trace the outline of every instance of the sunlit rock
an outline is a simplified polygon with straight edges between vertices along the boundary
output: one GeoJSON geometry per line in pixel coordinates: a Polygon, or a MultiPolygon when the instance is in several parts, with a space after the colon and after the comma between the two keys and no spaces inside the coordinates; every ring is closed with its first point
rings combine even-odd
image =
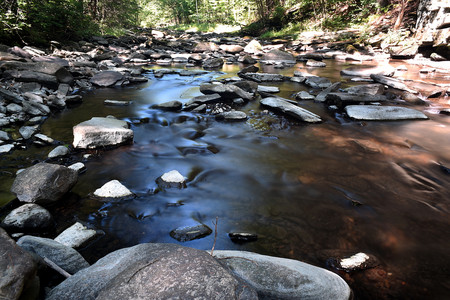
{"type": "Polygon", "coordinates": [[[98,86],[103,87],[107,87],[115,85],[118,82],[123,79],[123,75],[121,73],[113,71],[104,71],[94,75],[90,80],[91,83],[98,86]]]}
{"type": "Polygon", "coordinates": [[[175,229],[170,232],[170,236],[175,239],[181,242],[184,242],[205,237],[211,234],[212,232],[211,228],[203,224],[198,224],[200,225],[190,226],[180,227],[175,229]]]}
{"type": "Polygon", "coordinates": [[[132,196],[133,194],[132,192],[117,180],[112,180],[105,184],[94,192],[94,196],[102,198],[120,198],[132,196]]]}
{"type": "Polygon", "coordinates": [[[420,111],[409,108],[394,106],[382,106],[360,105],[350,105],[345,107],[345,111],[350,118],[357,120],[389,121],[398,120],[412,120],[416,119],[421,120],[425,120],[429,118],[420,111]]]}
{"type": "Polygon", "coordinates": [[[48,158],[53,158],[62,157],[68,155],[70,152],[68,148],[68,147],[61,145],[62,146],[58,146],[54,149],[48,154],[48,158]]]}
{"type": "Polygon", "coordinates": [[[175,187],[178,188],[182,188],[186,187],[186,180],[184,176],[180,174],[177,170],[172,170],[172,171],[165,173],[160,177],[157,179],[157,183],[161,186],[165,188],[175,187]]]}
{"type": "Polygon", "coordinates": [[[93,229],[89,229],[85,226],[78,222],[73,225],[65,230],[54,239],[56,241],[66,246],[74,248],[78,248],[84,245],[91,240],[97,236],[97,232],[93,229]]]}
{"type": "Polygon", "coordinates": [[[269,97],[261,99],[260,103],[265,106],[267,106],[277,111],[284,113],[304,122],[315,123],[322,122],[321,117],[307,110],[286,101],[281,98],[269,97]]]}

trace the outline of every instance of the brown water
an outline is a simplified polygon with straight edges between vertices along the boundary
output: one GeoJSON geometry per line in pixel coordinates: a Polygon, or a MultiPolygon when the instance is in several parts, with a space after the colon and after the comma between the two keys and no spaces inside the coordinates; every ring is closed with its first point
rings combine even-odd
{"type": "MultiPolygon", "coordinates": [[[[69,145],[72,141],[72,126],[95,116],[113,115],[131,122],[135,133],[134,144],[105,152],[91,151],[95,155],[86,162],[87,169],[69,196],[51,208],[61,229],[79,220],[104,231],[105,235],[81,252],[92,262],[112,250],[145,242],[179,243],[168,235],[173,228],[201,222],[213,228],[212,222],[218,217],[218,232],[216,249],[235,249],[297,259],[325,267],[330,253],[350,253],[365,252],[378,258],[382,269],[374,279],[364,272],[361,279],[357,274],[346,278],[354,289],[357,299],[395,298],[412,299],[444,299],[450,295],[450,192],[450,175],[441,170],[439,163],[450,166],[450,117],[427,112],[430,121],[354,122],[313,102],[302,102],[302,106],[320,115],[324,120],[322,124],[307,125],[270,114],[262,114],[258,102],[252,102],[241,109],[251,116],[245,123],[224,123],[202,114],[163,112],[149,108],[152,104],[173,100],[185,101],[199,94],[198,87],[200,83],[219,76],[233,76],[238,70],[238,66],[225,66],[223,75],[217,72],[195,77],[166,76],[157,80],[149,73],[150,83],[119,89],[99,89],[84,94],[84,104],[58,114],[44,123],[42,133],[69,145]],[[139,196],[135,199],[107,203],[89,198],[90,193],[112,179],[117,179],[139,196]],[[155,193],[157,177],[175,168],[188,178],[187,189],[171,189],[155,193]],[[233,231],[257,233],[258,241],[241,245],[232,243],[226,234],[233,231]],[[134,100],[130,107],[107,107],[102,104],[105,99],[134,100]]],[[[0,157],[0,196],[4,204],[13,198],[9,191],[15,171],[45,157],[52,147],[37,148],[32,146],[27,150],[0,157]]],[[[315,74],[328,77],[333,81],[341,80],[338,70],[349,65],[328,62],[328,68],[313,70],[315,74]]],[[[288,97],[294,92],[308,89],[297,83],[280,83],[281,96],[288,97]]],[[[181,244],[202,249],[212,249],[214,234],[205,238],[181,244]]],[[[290,76],[297,67],[280,71],[290,76]]]]}

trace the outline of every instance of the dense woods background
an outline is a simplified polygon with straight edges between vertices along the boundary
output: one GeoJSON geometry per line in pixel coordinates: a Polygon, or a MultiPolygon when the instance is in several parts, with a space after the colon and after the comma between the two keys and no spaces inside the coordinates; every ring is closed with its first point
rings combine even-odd
{"type": "Polygon", "coordinates": [[[403,20],[417,1],[403,0],[130,0],[126,1],[116,0],[3,0],[0,5],[0,37],[3,42],[20,41],[24,43],[44,43],[50,40],[67,40],[76,39],[95,34],[117,34],[122,30],[140,26],[144,27],[163,26],[178,24],[218,24],[243,25],[247,34],[256,35],[268,30],[280,30],[284,28],[290,31],[297,31],[315,29],[339,29],[360,24],[364,24],[381,15],[390,13],[396,27],[400,27],[403,20]]]}

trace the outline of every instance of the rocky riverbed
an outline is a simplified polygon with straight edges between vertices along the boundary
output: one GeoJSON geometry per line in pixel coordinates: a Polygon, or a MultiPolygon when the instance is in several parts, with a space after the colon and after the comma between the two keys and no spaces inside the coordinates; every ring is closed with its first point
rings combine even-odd
{"type": "MultiPolygon", "coordinates": [[[[252,124],[254,129],[263,130],[292,126],[317,126],[322,123],[339,122],[343,117],[351,123],[374,121],[429,120],[431,111],[448,114],[449,69],[447,61],[437,63],[419,56],[414,60],[389,64],[390,55],[371,47],[350,48],[347,42],[337,42],[322,35],[298,41],[263,41],[212,34],[165,32],[155,30],[137,36],[115,37],[98,37],[64,46],[54,44],[51,49],[0,47],[0,153],[2,159],[33,147],[52,147],[48,155],[26,165],[7,166],[18,171],[11,177],[10,190],[19,200],[2,200],[3,227],[16,239],[20,248],[2,231],[2,252],[17,255],[13,260],[5,260],[1,263],[15,271],[2,277],[2,295],[15,299],[25,292],[41,298],[66,299],[114,297],[121,299],[153,294],[160,298],[187,294],[210,299],[214,293],[221,298],[246,298],[267,297],[286,299],[301,297],[313,299],[349,299],[350,290],[345,282],[333,273],[296,261],[258,255],[254,253],[216,252],[215,259],[202,251],[169,244],[143,244],[111,253],[91,266],[76,250],[95,245],[106,234],[102,229],[90,228],[81,222],[74,222],[62,228],[58,218],[50,213],[77,184],[78,179],[87,171],[84,164],[93,154],[141,143],[141,131],[136,132],[137,127],[151,122],[147,119],[118,118],[111,115],[95,115],[72,125],[73,140],[68,144],[41,133],[41,128],[60,113],[80,106],[84,95],[96,89],[117,88],[123,89],[176,75],[194,81],[199,78],[196,95],[184,101],[168,99],[152,105],[150,109],[182,116],[187,113],[216,122],[252,124]],[[333,81],[326,77],[315,75],[317,71],[337,61],[355,64],[341,71],[342,81],[333,81]],[[49,292],[45,290],[59,283],[45,259],[50,260],[64,270],[58,272],[69,278],[49,292]],[[227,66],[239,66],[235,76],[220,76],[227,66]],[[287,94],[279,88],[285,84],[299,86],[295,93],[287,94]],[[410,80],[411,72],[405,72],[405,67],[424,74],[421,80],[410,80]],[[176,275],[164,273],[168,265],[178,265],[176,275]],[[251,112],[245,108],[256,104],[262,109],[251,112]],[[36,275],[42,279],[39,291],[36,275]],[[137,281],[130,286],[130,277],[137,281]]],[[[316,256],[350,283],[360,297],[385,298],[402,295],[400,275],[389,280],[389,270],[375,256],[356,251],[324,251],[316,256]]],[[[142,193],[113,178],[89,193],[89,197],[108,203],[119,203],[142,198],[142,193]]],[[[168,169],[154,177],[155,187],[150,194],[179,191],[203,180],[177,170],[168,169]]],[[[213,236],[215,230],[202,221],[173,228],[166,235],[181,243],[213,236]]],[[[230,239],[242,243],[259,240],[253,232],[229,232],[230,239]]],[[[202,152],[216,153],[220,150],[209,144],[204,150],[193,147],[177,147],[185,155],[202,152]]],[[[104,105],[120,109],[134,104],[132,100],[105,99],[104,105]]],[[[365,141],[355,141],[356,145],[368,153],[383,151],[365,141]]],[[[161,126],[169,126],[169,121],[158,121],[161,126]]],[[[438,162],[440,169],[448,170],[444,163],[438,162]]],[[[146,214],[134,216],[139,220],[147,218],[146,214]]],[[[310,180],[302,174],[300,183],[310,180]]],[[[354,206],[362,205],[358,200],[352,200],[354,206]]],[[[414,291],[411,295],[422,295],[422,291],[414,291]]],[[[418,177],[419,183],[428,180],[418,177]]],[[[408,172],[408,167],[399,166],[408,172]]]]}

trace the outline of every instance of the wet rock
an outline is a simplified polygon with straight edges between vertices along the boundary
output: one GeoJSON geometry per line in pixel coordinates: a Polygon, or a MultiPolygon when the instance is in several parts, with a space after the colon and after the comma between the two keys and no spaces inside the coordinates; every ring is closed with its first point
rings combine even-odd
{"type": "Polygon", "coordinates": [[[431,60],[436,61],[446,61],[448,60],[444,57],[436,53],[432,53],[430,56],[431,60]]]}
{"type": "Polygon", "coordinates": [[[131,101],[112,100],[104,100],[104,104],[110,106],[127,106],[131,104],[131,101]]]}
{"type": "Polygon", "coordinates": [[[225,100],[231,101],[236,98],[242,98],[246,100],[250,100],[254,97],[252,94],[245,91],[235,85],[229,84],[224,84],[218,83],[220,84],[202,84],[199,91],[207,95],[212,94],[219,94],[222,99],[225,100]]]}
{"type": "MultiPolygon", "coordinates": [[[[248,64],[252,65],[256,63],[258,61],[252,57],[248,55],[243,55],[245,56],[240,56],[238,60],[238,62],[242,63],[243,64],[248,64]]],[[[248,71],[251,72],[258,72],[259,69],[255,71],[254,70],[252,71],[248,71]]]]}
{"type": "Polygon", "coordinates": [[[326,67],[326,63],[321,61],[318,61],[310,59],[306,62],[306,65],[307,67],[318,68],[326,67]]]}
{"type": "Polygon", "coordinates": [[[181,110],[183,104],[179,101],[173,100],[175,101],[170,101],[158,104],[152,106],[152,108],[160,109],[170,111],[176,111],[181,110]]]}
{"type": "Polygon", "coordinates": [[[204,95],[198,96],[193,98],[187,102],[186,101],[185,108],[188,109],[189,109],[195,106],[212,103],[216,103],[220,102],[222,98],[221,97],[219,94],[215,93],[213,94],[204,95]]]}
{"type": "Polygon", "coordinates": [[[281,50],[275,49],[274,49],[264,54],[261,60],[267,62],[269,61],[286,62],[292,64],[293,64],[297,63],[293,55],[287,52],[281,50]]]}
{"type": "Polygon", "coordinates": [[[34,135],[35,140],[41,142],[45,144],[51,144],[55,141],[53,139],[43,134],[39,133],[39,134],[34,135]]]}
{"type": "Polygon", "coordinates": [[[192,241],[190,240],[199,239],[205,237],[211,234],[212,232],[211,228],[203,224],[201,224],[194,226],[190,226],[180,227],[175,229],[170,232],[170,236],[175,239],[181,242],[192,241]]]}
{"type": "Polygon", "coordinates": [[[349,257],[341,259],[336,259],[335,262],[335,267],[338,269],[343,270],[348,272],[351,271],[362,270],[375,267],[377,265],[377,261],[374,257],[369,255],[365,253],[360,252],[358,253],[353,255],[349,257]]]}
{"type": "Polygon", "coordinates": [[[216,120],[231,121],[245,121],[247,118],[247,116],[245,112],[240,111],[236,111],[232,110],[234,111],[229,111],[220,113],[215,116],[216,120]]]}
{"type": "Polygon", "coordinates": [[[7,113],[12,114],[16,113],[20,113],[22,110],[22,106],[19,105],[14,103],[12,103],[6,106],[7,113]]]}
{"type": "Polygon", "coordinates": [[[173,188],[171,187],[180,188],[185,188],[186,186],[186,181],[185,177],[180,174],[177,170],[172,170],[172,171],[165,173],[160,177],[157,180],[158,185],[159,185],[164,188],[173,188]]]}
{"type": "Polygon", "coordinates": [[[21,126],[23,127],[19,128],[19,132],[24,139],[26,140],[30,138],[38,131],[38,127],[36,126],[21,126]]]}
{"type": "MultiPolygon", "coordinates": [[[[38,78],[52,78],[49,83],[54,84],[53,78],[58,82],[64,83],[71,84],[73,80],[73,77],[69,71],[65,67],[64,63],[52,62],[37,62],[33,63],[13,62],[8,62],[1,65],[0,69],[7,70],[13,70],[18,71],[18,74],[33,74],[38,78]],[[43,76],[42,74],[50,76],[50,77],[43,76]]],[[[24,77],[28,77],[32,78],[31,75],[23,75],[24,77]]],[[[37,80],[28,80],[34,82],[40,82],[37,80]]]]}
{"type": "Polygon", "coordinates": [[[350,118],[358,120],[374,120],[378,121],[399,120],[413,120],[415,119],[424,120],[429,118],[421,112],[413,109],[409,108],[394,106],[377,106],[363,105],[365,106],[357,105],[350,105],[345,107],[345,111],[350,118]]]}
{"type": "Polygon", "coordinates": [[[298,100],[314,100],[315,98],[316,97],[312,95],[305,91],[301,91],[295,94],[295,98],[298,100]]]}
{"type": "Polygon", "coordinates": [[[48,158],[56,158],[65,156],[69,154],[70,152],[68,148],[68,147],[61,145],[62,146],[58,146],[54,149],[48,154],[48,158]]]}
{"type": "Polygon", "coordinates": [[[341,84],[341,82],[338,82],[334,83],[330,86],[322,91],[315,97],[315,101],[321,102],[325,102],[325,101],[327,98],[328,94],[329,94],[336,91],[340,88],[341,84]]]}
{"type": "Polygon", "coordinates": [[[259,71],[259,67],[252,65],[253,66],[248,66],[240,70],[237,75],[239,76],[243,74],[250,73],[255,73],[259,71]]]}
{"type": "Polygon", "coordinates": [[[8,144],[4,145],[0,145],[0,154],[5,154],[11,152],[15,147],[15,146],[11,144],[8,144]]]}
{"type": "Polygon", "coordinates": [[[33,101],[23,101],[22,103],[24,112],[32,116],[44,116],[49,115],[51,111],[49,107],[46,105],[33,101]]]}
{"type": "Polygon", "coordinates": [[[244,74],[238,72],[238,76],[246,79],[253,80],[259,82],[278,82],[285,81],[286,77],[281,74],[261,73],[253,73],[249,72],[244,74]]]}
{"type": "Polygon", "coordinates": [[[0,129],[0,141],[10,141],[11,139],[8,133],[4,131],[1,131],[0,129]]]}
{"type": "MultiPolygon", "coordinates": [[[[30,293],[30,291],[34,290],[33,285],[39,280],[36,276],[37,270],[37,266],[30,254],[18,246],[16,244],[14,240],[12,240],[4,230],[0,228],[0,271],[0,295],[2,299],[9,299],[13,300],[20,299],[21,295],[27,294],[30,299],[36,298],[40,288],[30,293]]],[[[38,282],[36,286],[40,286],[38,282]]]]}
{"type": "Polygon", "coordinates": [[[243,243],[257,241],[258,237],[256,234],[243,232],[231,232],[233,233],[229,233],[228,235],[232,242],[237,243],[243,243]]]}
{"type": "Polygon", "coordinates": [[[392,46],[388,48],[391,58],[398,59],[407,59],[414,58],[414,57],[418,52],[418,48],[419,48],[418,44],[411,44],[413,45],[403,46],[392,46]]]}
{"type": "Polygon", "coordinates": [[[330,80],[326,78],[322,77],[314,76],[311,76],[307,77],[304,83],[309,86],[316,89],[324,89],[329,88],[332,84],[330,80]]]}
{"type": "Polygon", "coordinates": [[[78,176],[76,172],[66,167],[58,165],[45,163],[40,163],[26,169],[18,174],[11,187],[11,192],[15,194],[21,202],[26,202],[35,203],[37,204],[54,202],[58,200],[74,186],[77,180],[78,176]]]}
{"type": "Polygon", "coordinates": [[[344,280],[337,275],[327,270],[310,265],[296,260],[267,256],[249,252],[239,251],[227,251],[215,250],[213,256],[226,266],[237,276],[247,283],[258,292],[258,296],[265,299],[337,299],[347,300],[352,298],[351,290],[344,280]]]}
{"type": "Polygon", "coordinates": [[[384,95],[357,94],[337,92],[332,92],[334,93],[330,93],[326,96],[326,100],[328,104],[334,104],[338,106],[338,107],[342,107],[346,105],[357,104],[361,103],[382,102],[387,101],[387,97],[384,95]]]}
{"type": "Polygon", "coordinates": [[[396,69],[390,66],[382,66],[378,67],[370,67],[366,68],[356,67],[351,67],[341,71],[341,75],[346,76],[368,77],[369,77],[373,74],[385,76],[390,77],[394,75],[396,69]]]}
{"type": "Polygon", "coordinates": [[[220,68],[223,66],[224,62],[225,61],[221,58],[209,58],[202,63],[202,67],[206,69],[209,69],[220,68]]]}
{"type": "Polygon", "coordinates": [[[36,204],[25,204],[11,211],[4,219],[1,224],[2,227],[10,231],[17,232],[36,232],[47,229],[53,224],[53,219],[49,211],[42,207],[36,204]]]}
{"type": "Polygon", "coordinates": [[[372,74],[371,76],[370,74],[370,78],[376,82],[386,85],[393,88],[410,92],[415,94],[417,92],[407,87],[401,80],[393,78],[390,78],[385,76],[372,74]]]}
{"type": "Polygon", "coordinates": [[[195,53],[212,52],[217,51],[220,49],[218,45],[212,42],[200,42],[196,44],[192,51],[195,53]]]}
{"type": "Polygon", "coordinates": [[[188,248],[173,244],[146,243],[129,248],[121,249],[109,254],[87,269],[82,270],[53,289],[48,296],[48,300],[70,299],[74,300],[113,299],[143,299],[148,298],[161,299],[176,298],[183,299],[187,298],[204,299],[258,299],[252,289],[245,287],[208,254],[204,251],[188,248]]]}
{"type": "Polygon", "coordinates": [[[345,89],[348,93],[355,94],[368,94],[372,95],[383,94],[385,90],[384,85],[380,84],[366,84],[364,85],[358,85],[345,89]]]}
{"type": "Polygon", "coordinates": [[[130,190],[123,185],[117,180],[112,180],[105,184],[100,188],[96,190],[93,194],[94,196],[102,198],[124,198],[129,197],[134,195],[130,190]]]}
{"type": "Polygon", "coordinates": [[[243,47],[239,45],[224,45],[224,44],[219,46],[220,49],[228,53],[229,53],[233,54],[238,53],[244,50],[244,47],[243,47]]]}
{"type": "Polygon", "coordinates": [[[242,80],[232,83],[232,84],[240,88],[246,92],[253,94],[257,93],[258,85],[256,82],[244,80],[242,80]]]}
{"type": "Polygon", "coordinates": [[[17,245],[23,249],[36,254],[42,259],[47,258],[49,259],[61,268],[70,274],[74,274],[83,269],[89,267],[89,264],[77,251],[70,247],[64,245],[51,239],[32,236],[23,236],[17,241],[17,245]]]}
{"type": "Polygon", "coordinates": [[[322,121],[319,116],[311,112],[282,99],[282,98],[269,97],[261,99],[260,103],[265,106],[267,106],[277,111],[281,111],[281,112],[289,115],[299,120],[310,123],[317,123],[322,121]]]}
{"type": "Polygon", "coordinates": [[[95,117],[90,120],[80,123],[73,128],[74,139],[73,144],[74,148],[93,149],[100,147],[119,145],[132,142],[134,135],[127,122],[111,118],[105,118],[95,117]]]}
{"type": "Polygon", "coordinates": [[[0,97],[8,101],[13,102],[19,104],[21,104],[24,100],[22,96],[18,94],[8,90],[1,87],[0,88],[0,97]]]}
{"type": "Polygon", "coordinates": [[[89,229],[85,226],[78,222],[73,225],[65,230],[54,239],[55,241],[72,248],[78,248],[83,246],[97,236],[97,232],[93,229],[89,229]]]}
{"type": "Polygon", "coordinates": [[[276,93],[280,92],[280,89],[278,87],[270,86],[264,86],[260,85],[257,87],[257,91],[260,92],[272,93],[276,93]]]}
{"type": "Polygon", "coordinates": [[[94,75],[90,80],[91,83],[100,87],[109,87],[115,85],[115,84],[123,79],[123,75],[121,73],[114,71],[104,71],[94,75]]]}
{"type": "Polygon", "coordinates": [[[256,40],[251,40],[244,48],[244,52],[251,54],[254,54],[262,52],[262,45],[256,40]]]}
{"type": "Polygon", "coordinates": [[[73,164],[67,167],[69,168],[76,171],[79,174],[84,173],[82,172],[86,171],[86,167],[82,162],[78,162],[78,163],[73,164]]]}
{"type": "Polygon", "coordinates": [[[70,105],[71,104],[77,104],[82,102],[83,101],[83,97],[80,95],[71,95],[66,97],[66,104],[70,105]]]}

